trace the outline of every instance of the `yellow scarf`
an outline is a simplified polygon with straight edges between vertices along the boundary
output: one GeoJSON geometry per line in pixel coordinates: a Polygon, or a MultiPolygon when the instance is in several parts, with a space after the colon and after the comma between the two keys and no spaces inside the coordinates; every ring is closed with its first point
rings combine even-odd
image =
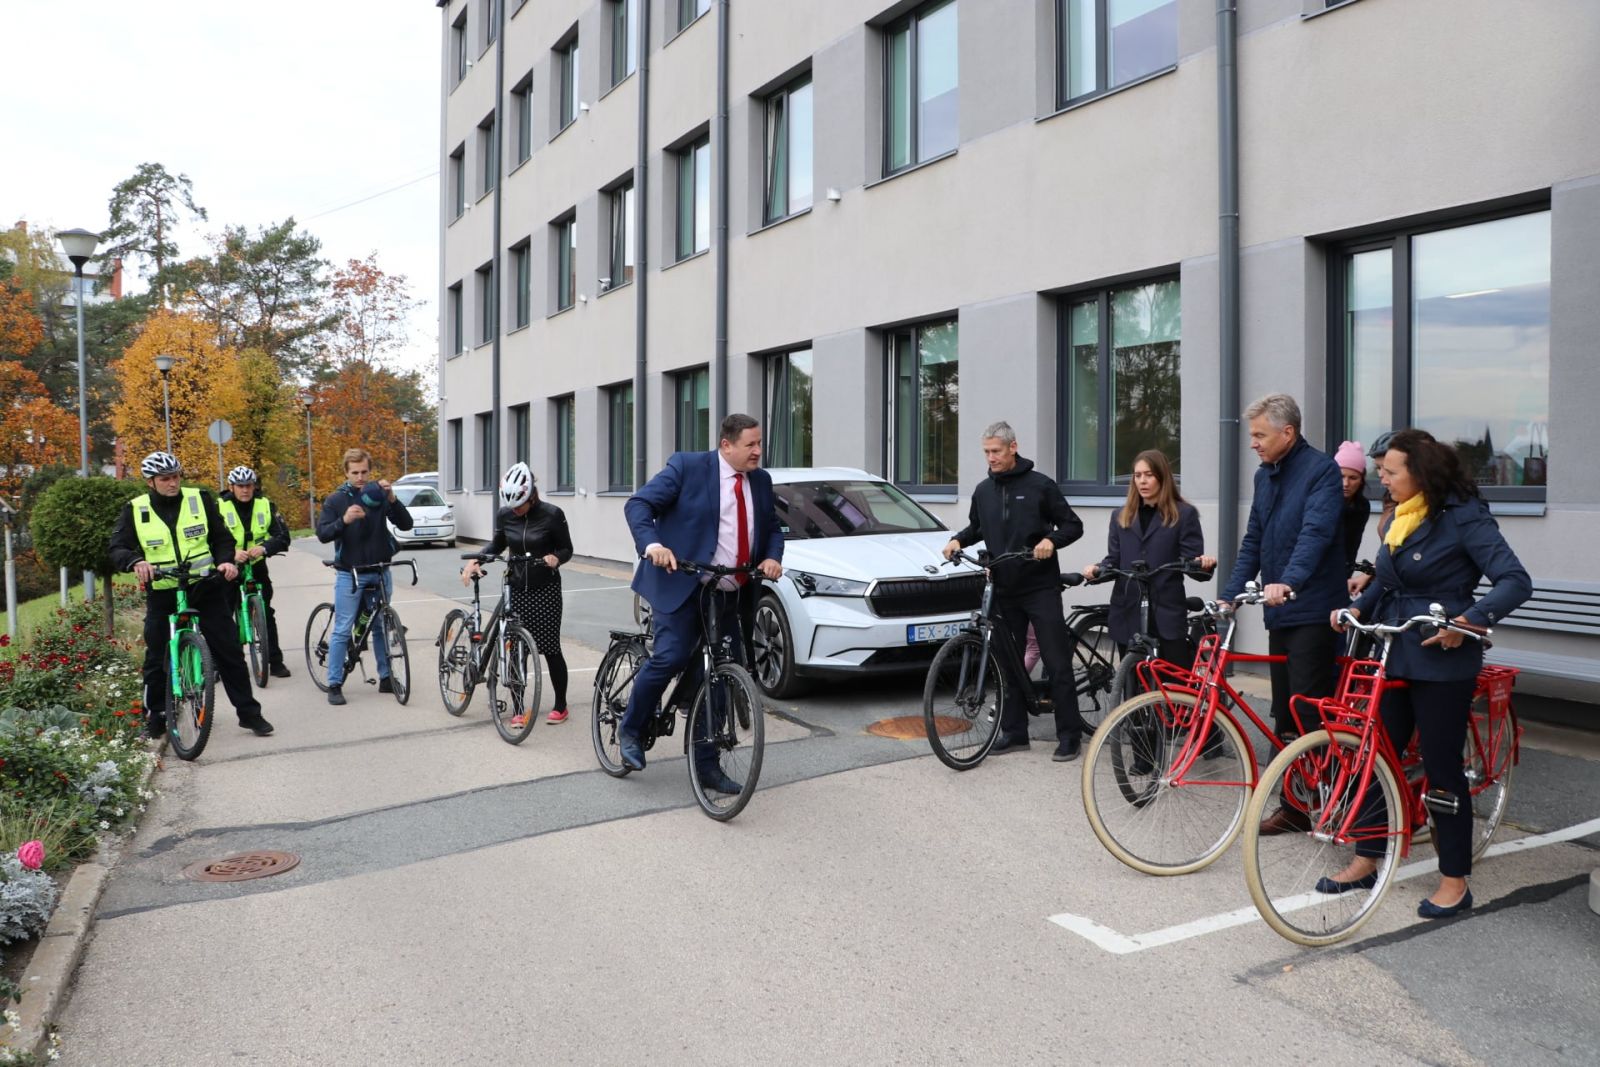
{"type": "Polygon", "coordinates": [[[1390,525],[1382,541],[1392,549],[1398,549],[1404,542],[1421,524],[1427,517],[1427,502],[1425,494],[1419,492],[1404,502],[1397,505],[1390,525]]]}

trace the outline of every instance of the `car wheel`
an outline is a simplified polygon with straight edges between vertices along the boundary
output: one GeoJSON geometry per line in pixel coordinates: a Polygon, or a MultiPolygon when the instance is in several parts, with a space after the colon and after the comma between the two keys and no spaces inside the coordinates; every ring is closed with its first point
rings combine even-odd
{"type": "Polygon", "coordinates": [[[753,674],[759,686],[767,695],[777,698],[787,698],[797,695],[804,687],[796,672],[794,644],[790,628],[783,609],[776,596],[768,594],[762,597],[755,612],[753,628],[753,674]]]}

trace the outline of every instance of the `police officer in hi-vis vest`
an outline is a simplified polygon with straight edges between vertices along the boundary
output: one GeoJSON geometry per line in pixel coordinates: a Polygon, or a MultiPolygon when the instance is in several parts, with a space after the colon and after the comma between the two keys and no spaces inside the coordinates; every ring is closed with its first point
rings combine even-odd
{"type": "Polygon", "coordinates": [[[160,738],[166,729],[166,649],[169,638],[168,619],[176,607],[175,579],[152,580],[154,568],[192,560],[192,573],[202,574],[214,567],[220,576],[190,586],[189,605],[198,613],[200,629],[241,726],[262,737],[274,732],[253,696],[244,655],[230,611],[225,583],[238,580],[234,539],[220,515],[215,501],[208,492],[181,486],[181,467],[174,455],[154,451],[140,465],[150,491],[131,500],[119,514],[110,539],[110,558],[116,569],[134,572],[148,591],[144,631],[146,649],[143,667],[147,733],[160,738]]]}
{"type": "MultiPolygon", "coordinates": [[[[218,510],[235,542],[234,563],[242,565],[249,560],[256,560],[253,575],[260,587],[266,609],[270,672],[272,677],[287,678],[291,673],[284,664],[273,606],[273,589],[264,558],[288,551],[290,539],[288,527],[273,503],[259,493],[259,475],[251,467],[240,465],[228,472],[229,490],[218,498],[218,510]]],[[[229,585],[230,608],[237,614],[243,590],[242,582],[229,585]]]]}

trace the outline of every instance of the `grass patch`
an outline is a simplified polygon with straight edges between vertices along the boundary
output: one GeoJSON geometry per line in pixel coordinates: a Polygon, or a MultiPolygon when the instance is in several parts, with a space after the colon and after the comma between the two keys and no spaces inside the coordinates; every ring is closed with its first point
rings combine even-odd
{"type": "MultiPolygon", "coordinates": [[[[19,642],[46,622],[54,618],[54,613],[60,607],[59,592],[53,592],[21,603],[17,615],[18,622],[17,631],[19,642]]],[[[81,604],[85,598],[81,574],[75,574],[69,589],[70,604],[81,604]]],[[[113,585],[133,585],[138,579],[131,573],[120,573],[113,576],[113,585]]],[[[9,633],[9,612],[0,612],[0,634],[9,633]]],[[[101,580],[96,576],[96,593],[97,601],[102,591],[101,580]]]]}
{"type": "Polygon", "coordinates": [[[314,529],[306,526],[301,528],[292,528],[290,531],[291,540],[296,539],[312,537],[315,533],[314,529]]]}

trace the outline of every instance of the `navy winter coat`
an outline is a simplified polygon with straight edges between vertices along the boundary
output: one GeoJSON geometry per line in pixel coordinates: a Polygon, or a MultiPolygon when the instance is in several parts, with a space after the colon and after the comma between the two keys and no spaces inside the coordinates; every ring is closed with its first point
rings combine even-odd
{"type": "MultiPolygon", "coordinates": [[[[1191,560],[1205,553],[1200,519],[1196,509],[1185,500],[1177,503],[1179,522],[1171,526],[1164,525],[1158,512],[1146,529],[1141,529],[1138,517],[1126,529],[1119,524],[1120,509],[1110,516],[1107,555],[1099,566],[1127,569],[1140,560],[1153,567],[1183,560],[1191,560]]],[[[1170,640],[1185,638],[1187,634],[1186,590],[1182,573],[1168,572],[1156,576],[1150,583],[1151,605],[1158,637],[1170,640]]],[[[1111,598],[1108,626],[1112,639],[1120,645],[1127,645],[1144,626],[1139,618],[1140,587],[1133,580],[1118,578],[1114,586],[1111,598]]]]}

